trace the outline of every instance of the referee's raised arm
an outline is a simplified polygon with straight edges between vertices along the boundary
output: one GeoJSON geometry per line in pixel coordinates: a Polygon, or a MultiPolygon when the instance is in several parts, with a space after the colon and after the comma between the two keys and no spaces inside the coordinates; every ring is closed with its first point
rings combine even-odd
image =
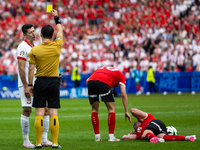
{"type": "Polygon", "coordinates": [[[57,11],[57,10],[54,9],[50,12],[53,14],[56,25],[58,31],[57,36],[58,37],[59,36],[63,37],[63,31],[60,20],[59,21],[59,17],[57,11]]]}

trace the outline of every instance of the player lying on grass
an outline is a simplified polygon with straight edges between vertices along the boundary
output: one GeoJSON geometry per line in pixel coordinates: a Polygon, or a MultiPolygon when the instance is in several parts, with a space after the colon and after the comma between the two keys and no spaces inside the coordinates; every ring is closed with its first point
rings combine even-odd
{"type": "Polygon", "coordinates": [[[151,143],[164,142],[165,140],[168,141],[195,141],[196,139],[196,135],[187,136],[173,135],[167,135],[167,130],[165,125],[162,121],[158,120],[152,115],[148,113],[146,113],[138,109],[134,108],[133,108],[130,110],[132,114],[138,121],[134,123],[133,127],[135,131],[130,132],[128,135],[124,135],[122,138],[122,140],[132,140],[141,139],[141,140],[145,139],[150,140],[151,143]]]}

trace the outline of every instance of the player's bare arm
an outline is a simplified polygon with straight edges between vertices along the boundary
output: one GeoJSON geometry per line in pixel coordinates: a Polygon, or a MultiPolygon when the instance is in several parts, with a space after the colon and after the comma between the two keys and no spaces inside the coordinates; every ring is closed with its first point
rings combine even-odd
{"type": "Polygon", "coordinates": [[[131,131],[128,135],[136,134],[136,132],[135,131],[131,131]]]}
{"type": "Polygon", "coordinates": [[[124,135],[122,138],[122,140],[136,140],[136,134],[127,134],[129,135],[124,135]]]}
{"type": "Polygon", "coordinates": [[[142,111],[137,109],[138,108],[133,108],[130,110],[132,114],[135,118],[138,118],[136,119],[140,122],[142,122],[145,117],[146,117],[146,113],[142,111]]]}
{"type": "MultiPolygon", "coordinates": [[[[63,37],[63,31],[62,26],[59,22],[57,25],[56,23],[57,31],[58,31],[57,36],[59,36],[63,37]]],[[[58,13],[57,10],[53,9],[51,12],[54,17],[58,17],[58,13]]]]}
{"type": "Polygon", "coordinates": [[[125,86],[120,84],[120,88],[122,97],[122,101],[124,106],[125,112],[125,121],[128,117],[130,123],[132,123],[132,121],[130,115],[128,111],[128,100],[126,92],[126,90],[125,86]]]}
{"type": "Polygon", "coordinates": [[[86,81],[86,86],[88,83],[89,77],[86,81]]]}
{"type": "Polygon", "coordinates": [[[27,82],[26,77],[25,71],[25,67],[26,61],[21,59],[18,59],[18,68],[20,77],[24,87],[24,92],[26,97],[29,98],[30,98],[30,96],[27,82]]]}
{"type": "MultiPolygon", "coordinates": [[[[28,77],[29,84],[32,84],[33,83],[33,79],[34,75],[35,64],[30,64],[29,62],[29,66],[28,77]]],[[[33,96],[33,86],[29,86],[29,91],[31,96],[33,96]]]]}

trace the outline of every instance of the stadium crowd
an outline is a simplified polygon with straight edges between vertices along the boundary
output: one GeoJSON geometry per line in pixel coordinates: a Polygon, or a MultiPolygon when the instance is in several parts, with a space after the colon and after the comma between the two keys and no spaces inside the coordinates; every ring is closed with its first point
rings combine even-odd
{"type": "Polygon", "coordinates": [[[17,70],[16,49],[19,44],[24,38],[20,28],[26,23],[34,24],[36,35],[35,45],[41,43],[40,34],[41,27],[50,22],[55,27],[54,20],[50,16],[51,14],[46,12],[46,5],[51,4],[58,10],[64,29],[64,42],[60,58],[60,71],[65,75],[71,74],[73,67],[78,66],[80,73],[90,73],[102,66],[113,66],[125,73],[128,79],[131,71],[135,68],[146,73],[150,64],[155,72],[176,71],[200,71],[200,0],[52,0],[0,0],[0,74],[17,74],[17,70]]]}

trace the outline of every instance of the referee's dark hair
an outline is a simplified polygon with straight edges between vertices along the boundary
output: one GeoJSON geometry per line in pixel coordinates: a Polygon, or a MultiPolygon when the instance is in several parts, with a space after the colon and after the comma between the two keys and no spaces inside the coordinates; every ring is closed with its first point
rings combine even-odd
{"type": "Polygon", "coordinates": [[[34,26],[31,24],[26,24],[22,26],[22,30],[23,34],[25,34],[29,31],[26,31],[34,26]]]}
{"type": "Polygon", "coordinates": [[[46,25],[41,29],[41,33],[43,37],[44,38],[51,39],[53,35],[54,31],[53,27],[50,25],[46,25]]]}

